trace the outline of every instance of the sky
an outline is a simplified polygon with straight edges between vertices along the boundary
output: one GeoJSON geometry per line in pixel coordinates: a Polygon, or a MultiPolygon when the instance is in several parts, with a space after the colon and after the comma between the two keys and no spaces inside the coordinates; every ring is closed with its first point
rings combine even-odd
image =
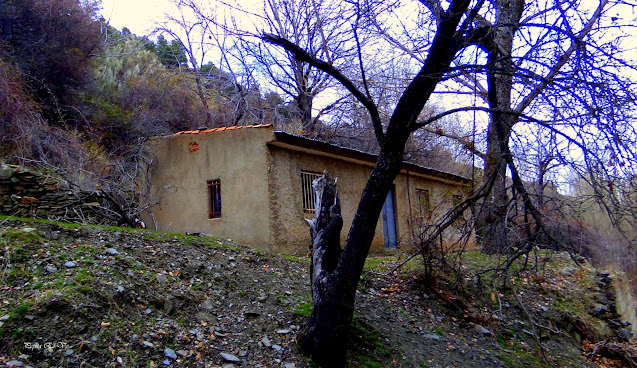
{"type": "Polygon", "coordinates": [[[131,32],[139,36],[144,35],[148,35],[154,27],[153,23],[153,19],[158,19],[162,17],[166,10],[172,7],[170,0],[102,0],[102,9],[101,13],[110,25],[118,29],[125,27],[129,28],[131,32]]]}

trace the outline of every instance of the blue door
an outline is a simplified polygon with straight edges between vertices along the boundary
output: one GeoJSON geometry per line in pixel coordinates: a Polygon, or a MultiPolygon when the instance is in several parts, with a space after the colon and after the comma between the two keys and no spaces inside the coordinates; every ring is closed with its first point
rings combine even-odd
{"type": "Polygon", "coordinates": [[[397,236],[395,216],[394,197],[393,189],[391,189],[388,194],[385,202],[382,209],[382,216],[384,235],[384,241],[386,249],[397,249],[397,236]]]}

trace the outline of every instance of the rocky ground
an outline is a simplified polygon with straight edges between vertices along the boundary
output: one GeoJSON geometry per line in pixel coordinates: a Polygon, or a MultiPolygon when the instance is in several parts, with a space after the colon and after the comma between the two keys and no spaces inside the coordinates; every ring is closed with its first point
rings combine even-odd
{"type": "MultiPolygon", "coordinates": [[[[269,254],[240,246],[228,240],[116,228],[95,227],[0,219],[0,362],[8,366],[55,367],[309,367],[313,364],[297,352],[294,335],[311,310],[307,259],[269,254]]],[[[470,267],[484,267],[485,258],[471,253],[463,261],[467,276],[445,281],[444,277],[432,288],[424,288],[417,265],[412,264],[389,276],[382,275],[397,259],[373,259],[361,281],[348,360],[349,367],[525,367],[548,366],[576,367],[597,366],[589,361],[602,358],[591,353],[588,361],[577,338],[588,334],[573,328],[573,314],[590,308],[591,301],[576,292],[595,289],[595,272],[589,267],[571,268],[565,263],[530,274],[518,273],[513,281],[519,288],[482,289],[470,267]],[[529,317],[544,328],[532,327],[529,317]]],[[[616,361],[607,359],[602,362],[610,367],[616,361]]]]}

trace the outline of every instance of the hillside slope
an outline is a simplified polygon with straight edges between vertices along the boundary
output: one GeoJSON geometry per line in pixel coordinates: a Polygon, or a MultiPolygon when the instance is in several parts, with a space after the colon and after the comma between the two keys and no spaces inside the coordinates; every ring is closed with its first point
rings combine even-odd
{"type": "MultiPolygon", "coordinates": [[[[294,334],[311,309],[307,272],[307,260],[268,254],[236,245],[229,240],[115,228],[91,227],[19,220],[3,220],[0,224],[0,362],[33,367],[148,367],[171,366],[207,367],[308,367],[312,364],[296,351],[294,334]]],[[[426,292],[413,270],[385,278],[369,269],[361,282],[348,365],[352,367],[495,367],[550,366],[539,357],[539,350],[522,310],[514,305],[511,295],[502,294],[503,313],[494,313],[494,307],[467,292],[463,301],[445,300],[449,295],[426,292]]],[[[565,332],[541,336],[548,360],[565,367],[595,366],[584,359],[578,343],[565,332]]],[[[532,294],[529,288],[530,306],[537,309],[547,299],[566,301],[553,294],[532,294]]],[[[369,264],[376,271],[386,268],[381,259],[369,264]]],[[[538,321],[559,330],[556,319],[538,321]]],[[[576,277],[585,278],[584,271],[578,271],[576,277]]],[[[555,303],[546,310],[556,311],[555,303]]]]}

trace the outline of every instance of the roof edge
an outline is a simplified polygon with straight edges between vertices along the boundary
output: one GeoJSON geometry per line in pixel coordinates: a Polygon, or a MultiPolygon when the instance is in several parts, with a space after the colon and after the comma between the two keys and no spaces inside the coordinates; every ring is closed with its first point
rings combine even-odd
{"type": "MultiPolygon", "coordinates": [[[[350,148],[343,147],[317,140],[294,135],[280,131],[274,131],[274,139],[266,144],[270,145],[298,151],[313,151],[310,153],[332,157],[336,156],[349,159],[346,161],[351,161],[360,163],[363,162],[373,166],[377,160],[378,155],[365,152],[350,148]]],[[[403,162],[400,170],[410,173],[415,173],[448,181],[465,184],[471,183],[471,179],[458,175],[409,162],[403,162]]]]}
{"type": "Polygon", "coordinates": [[[201,129],[186,131],[182,131],[169,135],[199,134],[202,133],[218,132],[223,131],[228,131],[242,129],[265,128],[273,128],[273,124],[251,124],[253,125],[235,126],[223,127],[207,129],[201,129]]]}

